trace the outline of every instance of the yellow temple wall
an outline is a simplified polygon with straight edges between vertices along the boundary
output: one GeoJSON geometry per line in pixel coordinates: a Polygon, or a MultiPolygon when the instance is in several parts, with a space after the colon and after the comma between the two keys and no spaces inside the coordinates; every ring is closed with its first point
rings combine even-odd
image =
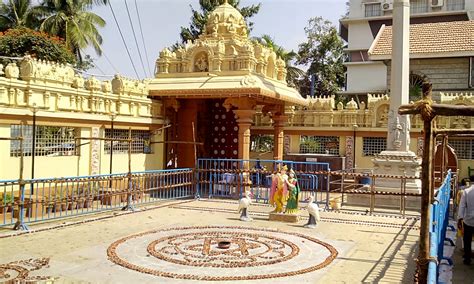
{"type": "MultiPolygon", "coordinates": [[[[112,119],[114,119],[114,129],[146,130],[152,132],[151,141],[163,142],[163,132],[157,130],[163,125],[161,102],[148,98],[147,82],[124,78],[117,75],[110,81],[99,81],[93,77],[87,78],[77,75],[71,67],[65,65],[26,58],[16,64],[10,63],[5,67],[0,65],[0,138],[11,138],[11,125],[33,125],[33,110],[36,110],[36,126],[48,126],[69,127],[74,129],[75,137],[105,137],[105,129],[110,128],[112,119]]],[[[109,156],[104,153],[104,141],[83,139],[80,143],[79,155],[53,156],[35,156],[35,178],[78,176],[109,173],[109,156]]],[[[131,171],[159,170],[163,168],[163,143],[151,144],[153,154],[131,154],[131,171]]],[[[19,178],[20,157],[10,156],[11,141],[0,139],[0,180],[19,178]]],[[[128,154],[113,153],[113,173],[128,172],[128,154]]],[[[27,179],[31,177],[32,156],[24,156],[24,164],[23,177],[27,179]]]]}
{"type": "MultiPolygon", "coordinates": [[[[285,126],[285,135],[290,143],[285,149],[287,154],[300,153],[300,140],[302,135],[315,136],[334,136],[339,137],[339,155],[352,160],[354,154],[347,155],[347,140],[352,138],[355,134],[356,138],[355,147],[355,163],[357,168],[366,169],[373,168],[372,160],[375,156],[363,156],[363,137],[387,137],[388,110],[391,98],[383,94],[368,94],[367,103],[351,101],[346,104],[336,103],[333,97],[323,97],[311,98],[308,108],[287,107],[285,112],[288,117],[288,121],[285,126]]],[[[439,92],[434,96],[439,103],[457,105],[474,105],[474,93],[468,92],[455,93],[439,92]]],[[[436,117],[436,124],[439,129],[453,128],[457,129],[470,128],[474,127],[474,117],[436,117]]],[[[420,154],[422,142],[421,136],[422,122],[418,116],[411,116],[411,137],[410,150],[416,154],[420,154]]],[[[260,109],[256,109],[255,124],[252,128],[252,134],[259,134],[272,135],[272,121],[270,117],[263,114],[260,109]]],[[[474,168],[474,160],[458,158],[459,179],[469,178],[468,167],[474,168]]]]}

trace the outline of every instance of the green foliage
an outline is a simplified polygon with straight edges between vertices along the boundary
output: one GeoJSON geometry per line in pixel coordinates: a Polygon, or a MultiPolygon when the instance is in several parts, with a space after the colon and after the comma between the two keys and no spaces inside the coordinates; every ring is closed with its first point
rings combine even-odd
{"type": "Polygon", "coordinates": [[[6,193],[0,200],[0,206],[3,205],[10,204],[14,202],[14,198],[12,194],[8,193],[6,193]]]}
{"type": "Polygon", "coordinates": [[[40,12],[37,7],[32,5],[30,0],[9,0],[0,4],[0,31],[5,31],[12,28],[24,27],[34,29],[38,29],[40,24],[40,12]]]}
{"type": "Polygon", "coordinates": [[[48,34],[31,30],[26,28],[19,28],[17,29],[11,29],[7,31],[0,36],[0,55],[12,57],[22,57],[27,54],[31,55],[33,57],[49,61],[54,61],[62,63],[76,64],[75,58],[71,51],[67,49],[65,43],[60,38],[48,35],[48,34]]]}
{"type": "MultiPolygon", "coordinates": [[[[189,40],[195,40],[201,34],[204,29],[207,22],[208,16],[214,9],[224,2],[221,0],[199,0],[200,10],[196,10],[191,6],[192,15],[191,22],[189,27],[181,27],[181,33],[180,33],[182,44],[189,40]]],[[[248,6],[240,8],[240,0],[228,0],[228,3],[240,11],[240,12],[246,21],[250,31],[252,29],[253,23],[247,20],[254,15],[259,11],[261,4],[248,6]]]]}
{"type": "Polygon", "coordinates": [[[66,46],[73,51],[78,62],[82,62],[83,58],[81,51],[89,46],[93,47],[97,54],[101,54],[102,37],[98,31],[98,27],[104,27],[106,23],[100,16],[89,11],[95,5],[107,4],[108,0],[44,0],[41,6],[44,17],[45,17],[40,27],[41,30],[60,37],[65,38],[66,46]]]}
{"type": "Polygon", "coordinates": [[[341,89],[344,84],[344,80],[345,66],[343,65],[344,59],[344,54],[343,49],[344,45],[342,40],[339,36],[336,27],[330,22],[320,17],[310,18],[308,26],[305,29],[307,37],[307,41],[299,45],[297,64],[308,66],[308,70],[305,78],[301,79],[298,83],[301,94],[306,97],[310,94],[310,79],[312,75],[316,75],[317,79],[315,89],[315,93],[319,95],[337,95],[337,92],[341,89]]]}
{"type": "Polygon", "coordinates": [[[274,140],[272,135],[254,135],[252,136],[251,137],[251,151],[260,153],[269,152],[273,151],[273,148],[274,140]]]}

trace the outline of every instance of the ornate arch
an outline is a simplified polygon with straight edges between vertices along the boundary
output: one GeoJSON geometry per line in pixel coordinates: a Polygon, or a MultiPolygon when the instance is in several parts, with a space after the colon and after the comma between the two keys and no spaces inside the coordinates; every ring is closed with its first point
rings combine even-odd
{"type": "Polygon", "coordinates": [[[411,70],[409,77],[409,100],[412,101],[417,101],[421,99],[422,97],[422,87],[424,83],[428,83],[430,82],[427,76],[423,74],[419,74],[412,71],[411,70]]]}

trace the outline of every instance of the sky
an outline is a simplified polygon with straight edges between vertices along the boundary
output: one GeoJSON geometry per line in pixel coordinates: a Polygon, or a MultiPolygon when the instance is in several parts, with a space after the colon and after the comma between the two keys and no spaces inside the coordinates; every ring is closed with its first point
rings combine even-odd
{"type": "MultiPolygon", "coordinates": [[[[138,44],[144,63],[143,68],[133,34],[124,0],[111,0],[112,7],[137,71],[139,79],[153,77],[154,63],[162,49],[172,45],[180,39],[179,35],[181,26],[189,26],[191,15],[190,5],[197,9],[199,5],[199,0],[136,0],[141,21],[145,45],[143,44],[134,0],[126,0],[129,9],[138,44]]],[[[338,21],[345,12],[345,0],[241,0],[241,7],[261,3],[260,12],[250,19],[255,23],[250,36],[270,35],[274,38],[275,42],[289,50],[297,51],[299,43],[304,42],[306,38],[304,30],[310,18],[320,16],[330,21],[338,28],[338,21]]],[[[99,56],[91,49],[85,50],[94,60],[96,67],[86,71],[91,74],[112,76],[117,73],[130,78],[137,78],[109,6],[94,7],[93,12],[101,16],[107,23],[106,27],[99,29],[103,39],[103,55],[99,56]]]]}

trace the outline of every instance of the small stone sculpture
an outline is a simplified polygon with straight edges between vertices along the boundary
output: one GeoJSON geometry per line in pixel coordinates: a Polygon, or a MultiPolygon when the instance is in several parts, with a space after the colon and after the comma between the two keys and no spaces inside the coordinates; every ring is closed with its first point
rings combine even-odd
{"type": "Polygon", "coordinates": [[[248,216],[248,212],[247,210],[250,205],[252,202],[251,200],[252,194],[251,192],[247,190],[245,193],[244,197],[240,199],[239,205],[238,212],[241,213],[240,220],[243,221],[252,221],[252,218],[248,216]]]}
{"type": "Polygon", "coordinates": [[[318,221],[320,221],[319,210],[317,203],[313,203],[314,199],[315,199],[313,193],[308,199],[308,204],[307,208],[309,215],[309,219],[307,224],[303,226],[306,228],[312,228],[310,229],[316,228],[317,222],[318,221]]]}

